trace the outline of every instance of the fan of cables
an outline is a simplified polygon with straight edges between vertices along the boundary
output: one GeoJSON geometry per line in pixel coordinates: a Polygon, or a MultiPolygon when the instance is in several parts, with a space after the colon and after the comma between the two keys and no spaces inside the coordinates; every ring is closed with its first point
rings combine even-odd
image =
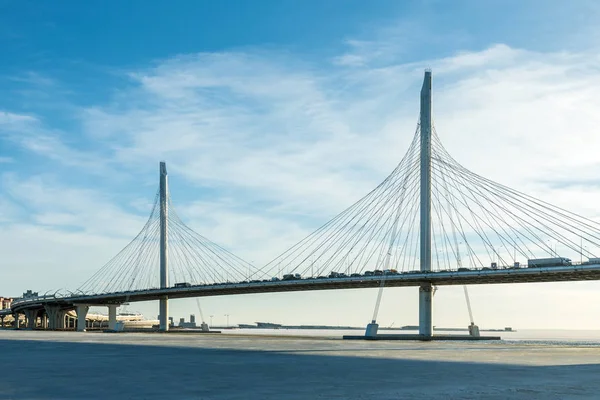
{"type": "MultiPolygon", "coordinates": [[[[432,136],[431,163],[431,194],[432,270],[442,271],[463,268],[505,268],[525,265],[530,259],[551,258],[595,259],[594,253],[600,248],[600,224],[482,177],[464,168],[447,153],[434,129],[432,136]]],[[[420,131],[418,125],[413,140],[401,162],[383,182],[364,197],[263,267],[259,273],[265,276],[280,276],[286,274],[298,274],[304,277],[360,275],[386,270],[399,273],[418,270],[420,251],[420,131]]]]}
{"type": "MultiPolygon", "coordinates": [[[[181,221],[173,207],[169,195],[167,205],[168,259],[169,281],[171,285],[181,283],[196,285],[243,281],[247,279],[254,269],[252,265],[194,231],[181,221]]],[[[149,219],[136,237],[112,259],[82,285],[79,290],[85,293],[96,294],[150,289],[160,287],[160,209],[159,194],[157,193],[149,219]]]]}

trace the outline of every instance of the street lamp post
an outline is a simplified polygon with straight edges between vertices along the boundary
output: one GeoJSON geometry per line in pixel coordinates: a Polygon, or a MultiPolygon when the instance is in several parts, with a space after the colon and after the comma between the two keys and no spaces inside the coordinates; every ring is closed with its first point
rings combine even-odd
{"type": "Polygon", "coordinates": [[[230,315],[228,314],[223,315],[227,318],[227,325],[225,326],[229,327],[229,317],[230,315]]]}

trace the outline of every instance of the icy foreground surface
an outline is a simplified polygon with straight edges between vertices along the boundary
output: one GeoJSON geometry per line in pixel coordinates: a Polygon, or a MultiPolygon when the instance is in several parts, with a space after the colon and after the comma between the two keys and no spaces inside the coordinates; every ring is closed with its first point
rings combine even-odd
{"type": "Polygon", "coordinates": [[[115,334],[59,332],[0,331],[0,356],[4,369],[0,377],[0,399],[316,399],[600,399],[600,346],[528,344],[524,342],[496,343],[434,342],[430,343],[345,341],[326,338],[254,337],[226,335],[127,333],[115,334]]]}

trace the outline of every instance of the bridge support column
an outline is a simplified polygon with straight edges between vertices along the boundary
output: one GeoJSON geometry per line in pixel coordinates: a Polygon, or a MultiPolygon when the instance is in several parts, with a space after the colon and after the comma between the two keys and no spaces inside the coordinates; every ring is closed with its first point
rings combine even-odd
{"type": "Polygon", "coordinates": [[[61,329],[65,329],[65,318],[66,312],[59,307],[55,306],[44,306],[48,317],[48,329],[52,330],[61,329]]]}
{"type": "Polygon", "coordinates": [[[4,328],[4,318],[6,318],[2,315],[1,317],[0,315],[0,328],[4,328]]]}
{"type": "Polygon", "coordinates": [[[65,310],[59,310],[57,316],[57,322],[55,330],[56,329],[64,329],[67,327],[66,324],[67,322],[65,321],[68,316],[65,310]]]}
{"type": "Polygon", "coordinates": [[[77,331],[82,332],[86,331],[86,317],[89,310],[89,306],[85,305],[77,305],[76,308],[77,320],[76,329],[77,331]]]}
{"type": "Polygon", "coordinates": [[[431,282],[427,284],[422,284],[419,288],[419,334],[427,338],[431,338],[433,332],[432,319],[432,287],[431,282]]]}
{"type": "Polygon", "coordinates": [[[39,312],[39,310],[25,310],[25,314],[26,322],[27,329],[32,330],[36,328],[37,324],[37,319],[39,312]]]}
{"type": "Polygon", "coordinates": [[[159,300],[159,330],[161,331],[165,331],[165,332],[169,330],[168,305],[168,298],[169,297],[165,296],[159,300]]]}
{"type": "Polygon", "coordinates": [[[108,306],[108,329],[111,330],[116,330],[117,316],[117,307],[120,305],[112,304],[108,306]]]}
{"type": "Polygon", "coordinates": [[[20,329],[19,313],[14,313],[13,315],[14,319],[14,323],[13,325],[14,329],[20,329]]]}

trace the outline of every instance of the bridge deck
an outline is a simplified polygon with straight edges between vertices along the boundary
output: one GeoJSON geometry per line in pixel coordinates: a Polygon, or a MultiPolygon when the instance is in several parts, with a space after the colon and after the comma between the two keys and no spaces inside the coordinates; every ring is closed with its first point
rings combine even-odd
{"type": "Polygon", "coordinates": [[[203,285],[180,288],[157,289],[57,298],[52,297],[18,301],[13,304],[13,309],[37,308],[47,304],[53,304],[67,306],[80,303],[95,305],[141,301],[156,300],[165,295],[172,299],[180,298],[279,292],[351,289],[380,287],[382,279],[385,279],[385,287],[419,286],[423,283],[431,283],[438,286],[449,285],[497,284],[506,283],[527,283],[600,280],[600,264],[553,267],[486,270],[476,270],[457,272],[406,273],[397,275],[315,279],[306,279],[285,281],[249,282],[203,285]]]}

